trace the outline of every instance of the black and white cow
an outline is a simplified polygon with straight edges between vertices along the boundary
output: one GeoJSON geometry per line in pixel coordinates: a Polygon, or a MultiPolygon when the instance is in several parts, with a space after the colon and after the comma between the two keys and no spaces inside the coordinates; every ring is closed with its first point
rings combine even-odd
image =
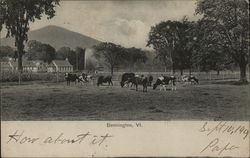
{"type": "Polygon", "coordinates": [[[174,76],[169,76],[171,77],[166,76],[163,76],[159,77],[156,81],[154,85],[153,83],[153,89],[156,89],[158,85],[159,86],[161,86],[163,87],[159,89],[161,90],[162,89],[166,90],[166,86],[169,85],[170,85],[172,90],[176,90],[176,77],[174,76]]]}
{"type": "Polygon", "coordinates": [[[135,77],[135,74],[133,73],[124,73],[123,75],[122,73],[121,82],[120,83],[121,87],[127,86],[129,83],[128,81],[135,77]]]}
{"type": "Polygon", "coordinates": [[[149,80],[148,77],[147,77],[143,75],[139,76],[140,75],[136,75],[133,77],[129,78],[126,82],[126,84],[129,84],[130,83],[135,86],[137,92],[138,90],[138,85],[142,85],[143,87],[143,92],[147,92],[148,80],[149,80]]]}
{"type": "Polygon", "coordinates": [[[103,85],[103,83],[108,83],[108,85],[113,85],[112,78],[112,76],[99,76],[97,80],[97,86],[103,85]]]}
{"type": "Polygon", "coordinates": [[[79,81],[79,78],[76,74],[66,73],[65,74],[65,80],[67,81],[67,85],[70,85],[70,82],[75,82],[76,85],[77,81],[79,81]]]}
{"type": "Polygon", "coordinates": [[[194,76],[190,75],[183,75],[181,78],[184,83],[186,83],[190,82],[192,84],[199,84],[199,80],[194,76]]]}
{"type": "Polygon", "coordinates": [[[88,74],[82,73],[79,77],[78,75],[79,81],[79,82],[84,83],[88,82],[87,75],[88,74]]]}
{"type": "Polygon", "coordinates": [[[92,75],[88,75],[88,74],[83,73],[79,76],[79,80],[82,82],[90,82],[88,81],[93,80],[94,77],[92,75]]]}

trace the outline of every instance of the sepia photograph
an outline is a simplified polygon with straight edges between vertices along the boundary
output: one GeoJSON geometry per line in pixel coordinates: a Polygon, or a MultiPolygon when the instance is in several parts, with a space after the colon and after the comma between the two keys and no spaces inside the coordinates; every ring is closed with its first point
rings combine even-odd
{"type": "MultiPolygon", "coordinates": [[[[248,134],[250,113],[249,94],[249,0],[243,0],[81,0],[0,0],[0,71],[1,120],[6,130],[4,134],[11,134],[5,142],[16,141],[27,133],[25,131],[11,129],[29,121],[48,122],[52,121],[59,122],[54,127],[58,129],[63,125],[62,121],[73,121],[66,126],[73,128],[77,121],[105,121],[105,128],[123,128],[146,127],[142,122],[130,123],[134,121],[216,121],[215,125],[204,122],[199,125],[194,124],[198,131],[204,133],[215,130],[219,133],[232,132],[230,136],[235,134],[244,135],[243,140],[249,140],[248,134]],[[230,123],[226,121],[244,121],[244,125],[230,123]],[[18,132],[20,137],[16,138],[18,132]],[[20,121],[18,125],[14,123],[20,121]]],[[[215,146],[220,142],[217,138],[201,151],[205,153],[209,147],[219,155],[224,152],[240,147],[227,144],[223,149],[215,146]]],[[[41,131],[46,131],[48,126],[40,123],[41,131]]],[[[103,135],[99,138],[105,138],[110,135],[103,135]]],[[[35,125],[31,123],[32,127],[39,129],[35,125]]],[[[59,137],[65,136],[59,132],[59,137]]],[[[152,128],[159,129],[152,124],[152,128]]],[[[173,128],[180,125],[176,123],[173,128]]],[[[132,154],[138,152],[131,150],[132,154]]],[[[72,139],[73,142],[80,139],[72,139]]]]}
{"type": "Polygon", "coordinates": [[[249,90],[248,86],[249,72],[248,64],[249,32],[249,3],[245,0],[214,1],[210,0],[184,0],[170,1],[166,0],[148,1],[60,1],[56,0],[40,1],[23,1],[1,0],[1,98],[2,120],[245,120],[249,119],[249,90]]]}

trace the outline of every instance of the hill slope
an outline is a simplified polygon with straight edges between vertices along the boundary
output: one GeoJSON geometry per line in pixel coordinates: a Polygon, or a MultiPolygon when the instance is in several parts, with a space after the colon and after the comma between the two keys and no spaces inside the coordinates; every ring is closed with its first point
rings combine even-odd
{"type": "MultiPolygon", "coordinates": [[[[58,49],[64,46],[70,47],[70,48],[74,49],[79,46],[80,47],[84,48],[88,48],[101,42],[90,37],[83,35],[79,33],[73,32],[61,27],[50,25],[52,26],[47,26],[43,28],[29,32],[28,35],[29,40],[35,40],[40,41],[40,42],[49,44],[55,48],[58,49]]],[[[0,44],[3,46],[9,46],[14,47],[14,38],[2,38],[0,44]]]]}

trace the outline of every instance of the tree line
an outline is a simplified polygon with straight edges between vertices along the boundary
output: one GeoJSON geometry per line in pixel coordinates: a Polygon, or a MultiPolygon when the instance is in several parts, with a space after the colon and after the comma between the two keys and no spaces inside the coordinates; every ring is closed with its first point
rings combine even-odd
{"type": "MultiPolygon", "coordinates": [[[[207,72],[214,69],[219,74],[220,71],[230,69],[236,66],[240,68],[240,80],[243,82],[247,82],[246,71],[249,60],[248,48],[249,42],[249,14],[247,1],[241,0],[198,0],[195,12],[198,15],[202,15],[202,18],[196,21],[191,21],[186,17],[179,21],[169,20],[161,22],[154,26],[152,26],[148,36],[147,46],[153,48],[155,51],[155,60],[163,65],[166,72],[169,68],[173,74],[178,70],[183,74],[183,70],[189,69],[191,75],[192,69],[207,72]]],[[[135,48],[126,49],[111,43],[102,43],[95,47],[96,52],[95,55],[99,60],[101,56],[109,66],[112,74],[114,66],[128,62],[133,65],[135,62],[148,60],[143,55],[143,51],[135,48]],[[129,55],[125,56],[127,52],[129,55]]]]}
{"type": "MultiPolygon", "coordinates": [[[[27,44],[27,49],[24,53],[23,57],[27,60],[40,60],[48,64],[49,64],[54,60],[64,60],[68,59],[69,63],[73,65],[73,69],[76,70],[83,70],[85,65],[85,49],[80,47],[76,47],[75,50],[74,50],[69,47],[61,47],[61,48],[57,50],[52,46],[50,44],[46,44],[35,40],[30,40],[27,44]]],[[[14,58],[15,61],[18,57],[17,52],[12,48],[9,46],[0,46],[0,56],[3,61],[4,57],[9,57],[14,58]]]]}
{"type": "MultiPolygon", "coordinates": [[[[249,59],[248,49],[249,45],[249,2],[245,0],[197,0],[195,14],[200,16],[199,20],[195,21],[191,21],[185,17],[179,21],[168,20],[151,27],[147,43],[147,47],[152,47],[156,53],[155,61],[162,63],[166,70],[171,69],[172,73],[179,69],[182,74],[184,69],[189,69],[191,73],[192,69],[204,71],[214,70],[219,71],[230,68],[233,64],[240,68],[240,81],[247,82],[246,72],[249,59]]],[[[28,41],[27,33],[29,30],[29,23],[41,18],[44,14],[49,19],[55,16],[55,7],[59,4],[59,0],[2,0],[0,3],[0,31],[4,23],[7,30],[7,37],[11,36],[15,38],[15,45],[17,49],[16,55],[18,59],[18,70],[22,72],[22,57],[25,53],[24,48],[24,42],[28,41]]],[[[111,73],[113,73],[114,68],[122,64],[127,64],[132,68],[134,63],[146,61],[146,59],[141,50],[137,48],[123,48],[122,46],[105,42],[93,47],[97,52],[93,54],[97,59],[102,60],[110,67],[111,73]]],[[[44,45],[39,49],[53,51],[53,48],[44,45]]],[[[53,54],[47,54],[44,58],[53,57],[53,54]]],[[[49,58],[44,60],[49,62],[49,58]]]]}
{"type": "Polygon", "coordinates": [[[114,69],[114,68],[118,68],[119,66],[126,65],[126,67],[129,67],[130,71],[132,71],[136,63],[145,63],[147,59],[147,57],[145,53],[142,49],[133,47],[131,48],[126,48],[116,44],[108,42],[103,42],[99,44],[94,46],[94,50],[95,50],[93,55],[98,61],[106,64],[110,69],[111,74],[113,75],[114,69]]]}
{"type": "Polygon", "coordinates": [[[178,69],[182,72],[184,68],[192,69],[194,68],[203,71],[215,70],[218,72],[222,70],[228,69],[234,65],[238,66],[240,69],[240,80],[243,82],[247,82],[246,71],[249,60],[249,55],[248,51],[249,45],[249,5],[248,1],[242,0],[198,0],[195,14],[203,16],[198,21],[190,21],[185,17],[180,21],[165,21],[151,27],[147,44],[147,46],[152,47],[156,50],[157,56],[166,68],[170,67],[173,73],[178,69]]]}

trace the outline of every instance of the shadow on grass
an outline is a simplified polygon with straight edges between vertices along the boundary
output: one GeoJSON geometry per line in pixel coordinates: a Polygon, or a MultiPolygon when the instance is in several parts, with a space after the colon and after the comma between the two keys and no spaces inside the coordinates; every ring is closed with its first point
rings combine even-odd
{"type": "Polygon", "coordinates": [[[250,83],[248,82],[234,81],[215,81],[211,83],[213,84],[217,84],[230,85],[247,85],[250,83]]]}

